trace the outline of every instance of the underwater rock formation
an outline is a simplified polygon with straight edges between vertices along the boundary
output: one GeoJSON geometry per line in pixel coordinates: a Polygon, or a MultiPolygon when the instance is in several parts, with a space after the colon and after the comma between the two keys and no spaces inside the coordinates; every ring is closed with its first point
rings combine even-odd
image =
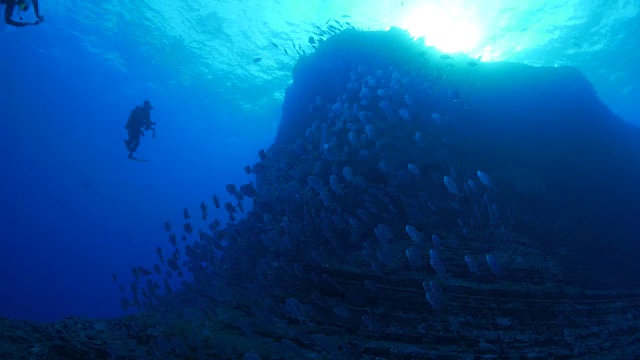
{"type": "MultiPolygon", "coordinates": [[[[189,226],[179,243],[170,225],[165,225],[174,253],[159,252],[164,279],[155,272],[136,267],[125,305],[143,309],[141,314],[101,325],[100,329],[119,329],[109,340],[108,354],[114,358],[139,358],[141,346],[147,358],[378,359],[466,359],[631,358],[640,354],[640,293],[636,288],[639,273],[629,260],[638,258],[637,231],[629,214],[638,214],[638,130],[617,118],[598,100],[592,87],[577,70],[569,68],[536,68],[509,63],[468,65],[468,59],[447,58],[394,28],[387,32],[345,31],[321,43],[313,54],[301,58],[294,71],[294,82],[287,91],[280,128],[274,146],[260,153],[260,162],[250,167],[256,178],[255,186],[226,187],[231,195],[244,193],[247,197],[227,206],[230,218],[244,201],[253,201],[252,211],[220,228],[219,224],[197,231],[189,226]],[[183,280],[179,289],[171,289],[168,278],[172,273],[183,280]]],[[[105,347],[105,341],[73,350],[89,359],[105,347]]]]}
{"type": "MultiPolygon", "coordinates": [[[[386,154],[396,145],[420,138],[427,146],[405,146],[405,166],[423,153],[422,163],[441,167],[442,177],[458,189],[457,178],[443,169],[452,167],[481,185],[485,174],[498,181],[503,192],[495,195],[510,206],[514,230],[531,237],[551,253],[565,254],[565,265],[578,281],[584,280],[599,288],[640,286],[640,269],[633,265],[640,252],[640,230],[636,227],[634,214],[640,214],[640,167],[632,165],[640,162],[640,130],[613,114],[599,99],[593,87],[579,71],[570,67],[543,68],[508,62],[482,63],[472,68],[465,64],[468,59],[442,59],[434,49],[426,48],[418,41],[412,41],[398,28],[387,32],[367,33],[345,31],[307,58],[302,58],[294,70],[294,82],[288,90],[276,144],[295,144],[317,120],[335,115],[332,111],[336,105],[346,103],[357,108],[361,122],[367,122],[370,116],[388,117],[386,111],[362,104],[363,93],[375,94],[365,100],[373,102],[389,101],[396,111],[407,109],[413,115],[409,123],[397,115],[394,121],[407,126],[375,126],[369,131],[385,135],[370,139],[379,152],[386,154]],[[461,94],[462,100],[452,101],[446,93],[453,88],[461,94]],[[386,83],[378,83],[381,74],[387,76],[386,83]],[[351,77],[359,72],[357,84],[351,77]],[[309,113],[313,109],[321,114],[309,113]]],[[[386,166],[394,163],[383,159],[386,166]]]]}

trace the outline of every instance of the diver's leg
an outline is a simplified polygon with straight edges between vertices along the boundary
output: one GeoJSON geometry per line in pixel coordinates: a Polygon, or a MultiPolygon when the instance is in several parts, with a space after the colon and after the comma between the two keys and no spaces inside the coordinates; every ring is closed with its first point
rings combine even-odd
{"type": "Polygon", "coordinates": [[[130,151],[136,137],[137,133],[134,128],[127,131],[128,138],[124,139],[125,146],[126,146],[129,151],[130,151]]]}
{"type": "Polygon", "coordinates": [[[136,134],[136,136],[131,139],[130,149],[129,149],[131,153],[132,153],[136,151],[140,144],[140,134],[136,134]]]}
{"type": "Polygon", "coordinates": [[[133,158],[133,153],[135,150],[135,148],[133,148],[133,144],[135,136],[135,132],[129,129],[128,134],[128,138],[124,139],[124,142],[125,146],[129,152],[128,158],[131,159],[133,158]]]}

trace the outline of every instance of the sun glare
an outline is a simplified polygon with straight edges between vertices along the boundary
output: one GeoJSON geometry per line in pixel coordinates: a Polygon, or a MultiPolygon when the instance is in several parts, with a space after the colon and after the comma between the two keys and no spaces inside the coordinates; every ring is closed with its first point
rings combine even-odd
{"type": "Polygon", "coordinates": [[[474,19],[474,15],[462,8],[453,6],[443,7],[433,4],[429,4],[416,9],[410,15],[406,17],[402,23],[402,27],[407,30],[413,37],[424,37],[427,45],[435,47],[441,51],[447,53],[463,52],[469,54],[475,50],[480,39],[480,31],[479,27],[474,19]]]}

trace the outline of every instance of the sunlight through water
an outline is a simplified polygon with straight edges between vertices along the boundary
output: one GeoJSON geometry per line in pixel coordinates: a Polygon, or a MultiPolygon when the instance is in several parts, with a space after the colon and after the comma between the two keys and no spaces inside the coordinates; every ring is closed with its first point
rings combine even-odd
{"type": "Polygon", "coordinates": [[[467,9],[457,6],[452,3],[442,5],[430,4],[424,5],[414,10],[401,22],[400,27],[408,30],[411,35],[415,37],[424,37],[427,45],[435,47],[441,51],[447,53],[452,53],[461,52],[469,54],[478,47],[481,36],[480,28],[476,21],[475,16],[472,12],[467,9]]]}

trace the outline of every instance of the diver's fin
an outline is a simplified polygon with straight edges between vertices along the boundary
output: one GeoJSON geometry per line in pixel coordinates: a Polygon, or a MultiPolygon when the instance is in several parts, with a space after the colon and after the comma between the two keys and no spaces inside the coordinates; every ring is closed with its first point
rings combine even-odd
{"type": "Polygon", "coordinates": [[[135,157],[131,155],[130,156],[129,154],[128,159],[140,162],[148,162],[148,160],[144,159],[140,159],[135,157]]]}

